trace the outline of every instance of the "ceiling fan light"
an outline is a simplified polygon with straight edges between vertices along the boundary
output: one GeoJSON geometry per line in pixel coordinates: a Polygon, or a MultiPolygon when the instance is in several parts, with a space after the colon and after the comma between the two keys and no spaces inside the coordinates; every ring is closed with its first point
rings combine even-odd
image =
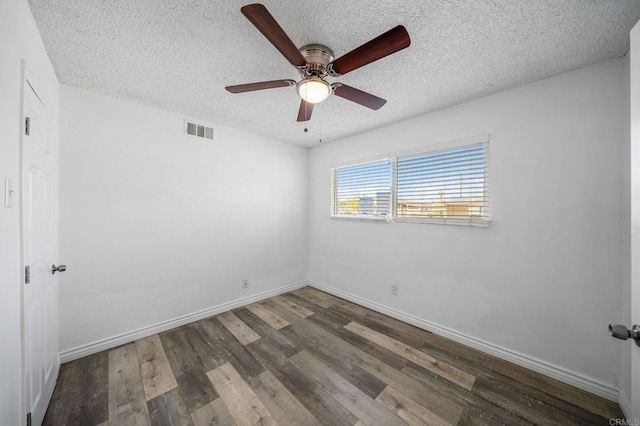
{"type": "Polygon", "coordinates": [[[322,102],[331,95],[332,91],[330,84],[318,77],[313,76],[299,82],[297,86],[297,90],[300,97],[306,102],[314,104],[322,102]]]}

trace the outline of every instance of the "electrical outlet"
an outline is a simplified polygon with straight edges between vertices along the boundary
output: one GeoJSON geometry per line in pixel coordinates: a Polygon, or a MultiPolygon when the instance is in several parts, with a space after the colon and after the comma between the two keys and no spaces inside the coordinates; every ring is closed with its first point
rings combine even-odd
{"type": "Polygon", "coordinates": [[[394,295],[398,295],[398,284],[392,284],[391,287],[391,294],[394,295]]]}
{"type": "Polygon", "coordinates": [[[248,279],[244,279],[243,281],[242,279],[242,288],[245,289],[249,287],[249,283],[248,279]]]}

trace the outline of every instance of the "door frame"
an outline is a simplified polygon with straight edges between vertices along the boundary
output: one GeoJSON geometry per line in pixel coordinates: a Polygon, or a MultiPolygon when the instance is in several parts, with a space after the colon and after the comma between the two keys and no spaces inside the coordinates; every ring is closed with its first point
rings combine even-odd
{"type": "MultiPolygon", "coordinates": [[[[624,307],[629,310],[627,321],[629,326],[640,323],[640,191],[638,187],[640,183],[640,176],[637,167],[640,162],[640,84],[635,80],[640,69],[640,21],[634,25],[630,32],[629,67],[629,127],[630,161],[628,165],[630,169],[630,221],[628,225],[630,234],[630,261],[629,292],[624,296],[629,297],[629,305],[624,307]]],[[[628,371],[624,364],[621,373],[631,375],[629,395],[625,394],[626,389],[621,392],[621,404],[626,417],[637,421],[640,417],[640,385],[637,379],[635,381],[633,374],[640,372],[640,348],[634,342],[630,342],[629,346],[622,349],[626,351],[630,351],[628,371]]]]}

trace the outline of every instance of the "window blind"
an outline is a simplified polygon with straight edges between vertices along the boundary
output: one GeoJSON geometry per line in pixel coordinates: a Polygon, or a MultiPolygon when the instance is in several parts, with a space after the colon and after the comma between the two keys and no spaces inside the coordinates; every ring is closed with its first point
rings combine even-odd
{"type": "Polygon", "coordinates": [[[448,222],[486,222],[490,220],[489,211],[488,146],[485,142],[472,145],[397,158],[397,186],[396,219],[425,219],[448,222]]]}
{"type": "Polygon", "coordinates": [[[391,214],[391,201],[392,165],[390,160],[386,159],[377,161],[336,168],[332,169],[332,204],[331,213],[333,217],[389,218],[391,214]]]}

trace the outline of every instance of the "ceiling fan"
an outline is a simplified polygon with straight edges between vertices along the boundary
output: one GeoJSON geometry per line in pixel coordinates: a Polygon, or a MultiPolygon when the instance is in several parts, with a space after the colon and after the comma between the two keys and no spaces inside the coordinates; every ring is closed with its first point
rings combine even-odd
{"type": "Polygon", "coordinates": [[[408,47],[411,41],[405,26],[399,25],[335,60],[331,49],[321,44],[309,44],[298,49],[263,4],[251,4],[240,8],[243,14],[282,54],[299,72],[301,80],[297,81],[289,79],[266,81],[225,87],[230,93],[238,93],[282,87],[296,86],[301,102],[297,122],[310,120],[314,105],[326,99],[333,94],[377,111],[385,104],[386,100],[340,82],[330,83],[326,81],[327,77],[338,77],[408,47]]]}

